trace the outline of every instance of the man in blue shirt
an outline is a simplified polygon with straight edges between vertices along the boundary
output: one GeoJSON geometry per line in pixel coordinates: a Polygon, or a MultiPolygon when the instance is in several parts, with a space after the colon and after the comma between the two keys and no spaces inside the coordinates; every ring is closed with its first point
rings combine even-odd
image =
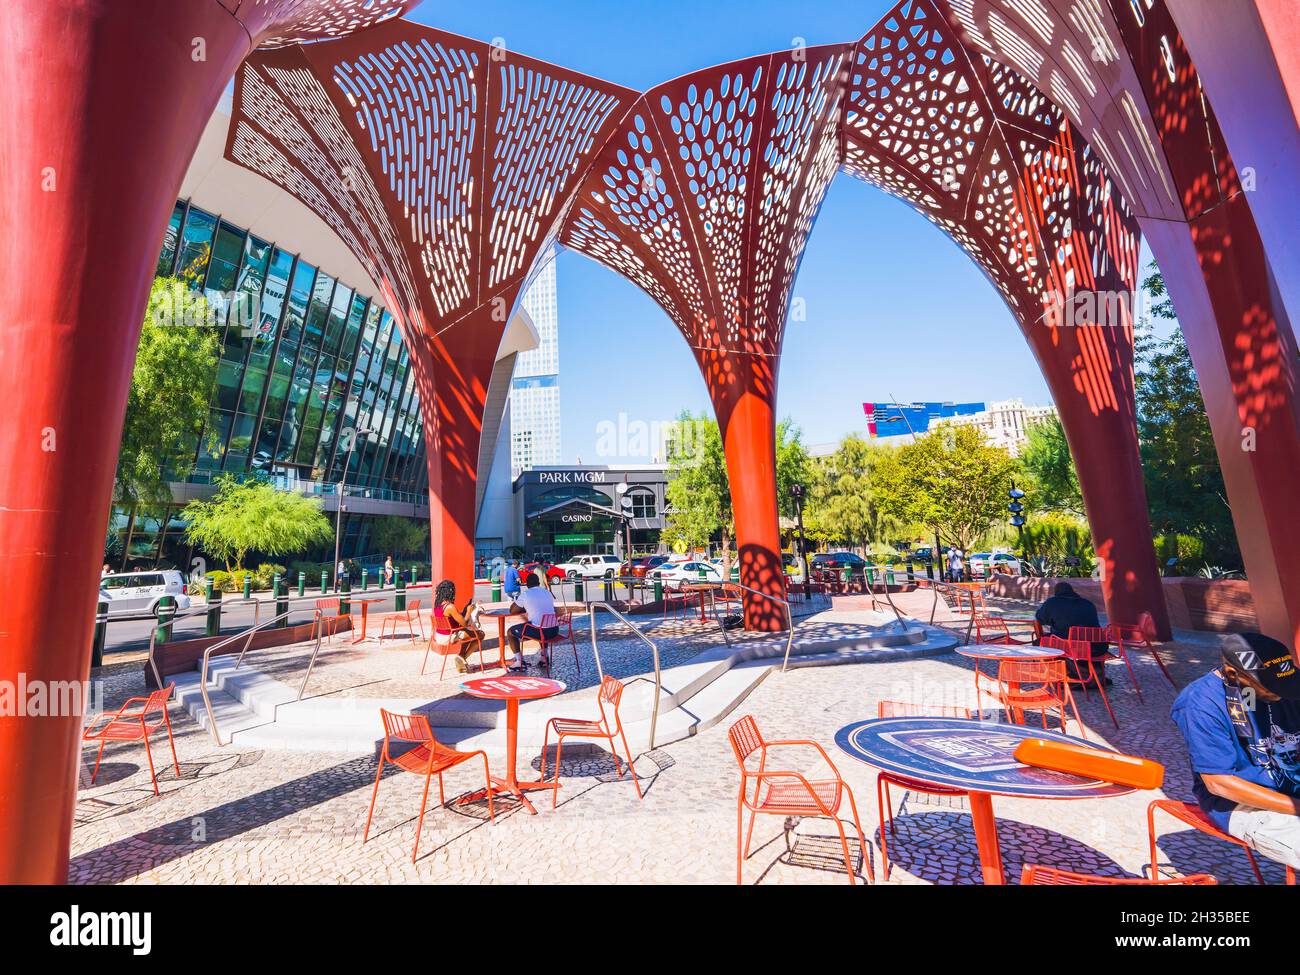
{"type": "Polygon", "coordinates": [[[512,598],[520,593],[521,589],[521,581],[518,569],[518,560],[512,560],[506,567],[503,578],[503,588],[506,595],[512,598]]]}
{"type": "Polygon", "coordinates": [[[1222,667],[1190,683],[1179,695],[1171,713],[1185,739],[1189,751],[1197,800],[1216,826],[1267,857],[1300,869],[1300,673],[1285,645],[1259,633],[1247,633],[1229,637],[1222,649],[1222,667]]]}

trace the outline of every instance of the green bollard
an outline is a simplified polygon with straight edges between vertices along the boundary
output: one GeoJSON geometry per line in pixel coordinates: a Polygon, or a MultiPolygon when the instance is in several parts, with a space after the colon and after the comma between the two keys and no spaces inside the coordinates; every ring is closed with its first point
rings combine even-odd
{"type": "Polygon", "coordinates": [[[176,611],[176,601],[174,596],[164,594],[159,601],[157,611],[158,629],[159,633],[157,643],[161,644],[170,642],[172,638],[172,624],[176,611]]]}
{"type": "Polygon", "coordinates": [[[301,597],[305,596],[306,578],[305,572],[299,571],[297,574],[298,596],[301,597]]]}
{"type": "Polygon", "coordinates": [[[418,580],[418,566],[413,565],[411,568],[410,581],[410,585],[415,585],[418,580]]]}
{"type": "Polygon", "coordinates": [[[502,589],[500,581],[498,580],[493,582],[491,590],[491,600],[493,603],[502,601],[502,589]]]}
{"type": "Polygon", "coordinates": [[[328,571],[322,569],[320,588],[321,594],[324,595],[328,592],[328,580],[329,576],[328,571]]]}
{"type": "Polygon", "coordinates": [[[361,577],[362,591],[364,592],[368,591],[369,585],[369,576],[367,568],[363,567],[361,570],[361,577]]]}
{"type": "Polygon", "coordinates": [[[206,636],[214,637],[219,635],[221,626],[222,598],[223,594],[220,589],[215,589],[211,579],[207,579],[205,587],[208,607],[206,618],[206,636]]]}
{"type": "Polygon", "coordinates": [[[351,611],[349,599],[348,598],[351,592],[351,586],[350,579],[345,577],[341,584],[339,591],[340,595],[340,604],[339,615],[344,616],[349,615],[351,611]]]}
{"type": "Polygon", "coordinates": [[[243,580],[243,597],[246,601],[251,598],[252,590],[252,578],[251,573],[245,572],[243,580]]]}
{"type": "MultiPolygon", "coordinates": [[[[275,616],[282,617],[288,613],[288,600],[287,585],[281,577],[279,573],[275,573],[273,577],[272,590],[275,601],[275,616]]],[[[281,618],[274,628],[281,628],[287,625],[287,619],[281,618]]]]}
{"type": "Polygon", "coordinates": [[[868,586],[874,586],[875,571],[873,567],[867,566],[864,570],[865,581],[868,586]]]}
{"type": "Polygon", "coordinates": [[[401,612],[406,610],[406,593],[405,580],[399,572],[396,577],[395,611],[401,612]]]}
{"type": "Polygon", "coordinates": [[[585,602],[585,591],[583,579],[579,578],[574,581],[574,597],[576,602],[585,602]]]}
{"type": "Polygon", "coordinates": [[[886,569],[885,577],[886,579],[886,585],[891,587],[895,585],[895,574],[894,569],[891,567],[886,569]]]}
{"type": "Polygon", "coordinates": [[[662,604],[663,600],[663,584],[661,579],[656,578],[654,585],[654,598],[656,603],[662,604]]]}
{"type": "Polygon", "coordinates": [[[97,617],[93,632],[92,651],[92,667],[98,667],[102,665],[102,659],[106,636],[107,616],[109,605],[107,601],[99,601],[97,605],[97,617]]]}

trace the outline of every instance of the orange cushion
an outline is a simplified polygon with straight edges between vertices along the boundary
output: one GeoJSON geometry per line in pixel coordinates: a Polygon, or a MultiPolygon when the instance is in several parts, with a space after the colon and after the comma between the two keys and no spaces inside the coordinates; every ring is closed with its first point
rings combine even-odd
{"type": "Polygon", "coordinates": [[[1044,739],[1030,738],[1021,742],[1014,752],[1014,758],[1023,764],[1082,776],[1140,789],[1150,790],[1159,788],[1163,783],[1164,767],[1159,763],[1139,757],[1115,753],[1092,748],[1044,739]]]}

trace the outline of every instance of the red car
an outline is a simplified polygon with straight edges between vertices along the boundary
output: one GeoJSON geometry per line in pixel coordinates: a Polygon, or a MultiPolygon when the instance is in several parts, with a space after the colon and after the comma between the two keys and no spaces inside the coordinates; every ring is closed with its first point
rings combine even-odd
{"type": "Polygon", "coordinates": [[[520,573],[522,578],[541,566],[545,571],[548,581],[552,583],[563,580],[567,577],[564,572],[556,567],[554,564],[541,562],[530,562],[520,566],[520,573]]]}
{"type": "Polygon", "coordinates": [[[629,577],[644,578],[648,571],[668,562],[670,557],[664,555],[637,557],[623,563],[620,568],[619,575],[625,578],[629,577]]]}

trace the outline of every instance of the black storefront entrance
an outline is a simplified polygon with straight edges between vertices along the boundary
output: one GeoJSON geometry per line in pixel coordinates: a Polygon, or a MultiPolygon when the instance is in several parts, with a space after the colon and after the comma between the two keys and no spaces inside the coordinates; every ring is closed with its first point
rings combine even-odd
{"type": "Polygon", "coordinates": [[[524,546],[527,557],[559,562],[584,554],[612,554],[626,557],[630,547],[631,554],[649,554],[658,551],[663,515],[666,478],[663,466],[639,468],[571,467],[537,468],[523,473],[515,482],[514,490],[521,495],[524,520],[524,546]]]}

